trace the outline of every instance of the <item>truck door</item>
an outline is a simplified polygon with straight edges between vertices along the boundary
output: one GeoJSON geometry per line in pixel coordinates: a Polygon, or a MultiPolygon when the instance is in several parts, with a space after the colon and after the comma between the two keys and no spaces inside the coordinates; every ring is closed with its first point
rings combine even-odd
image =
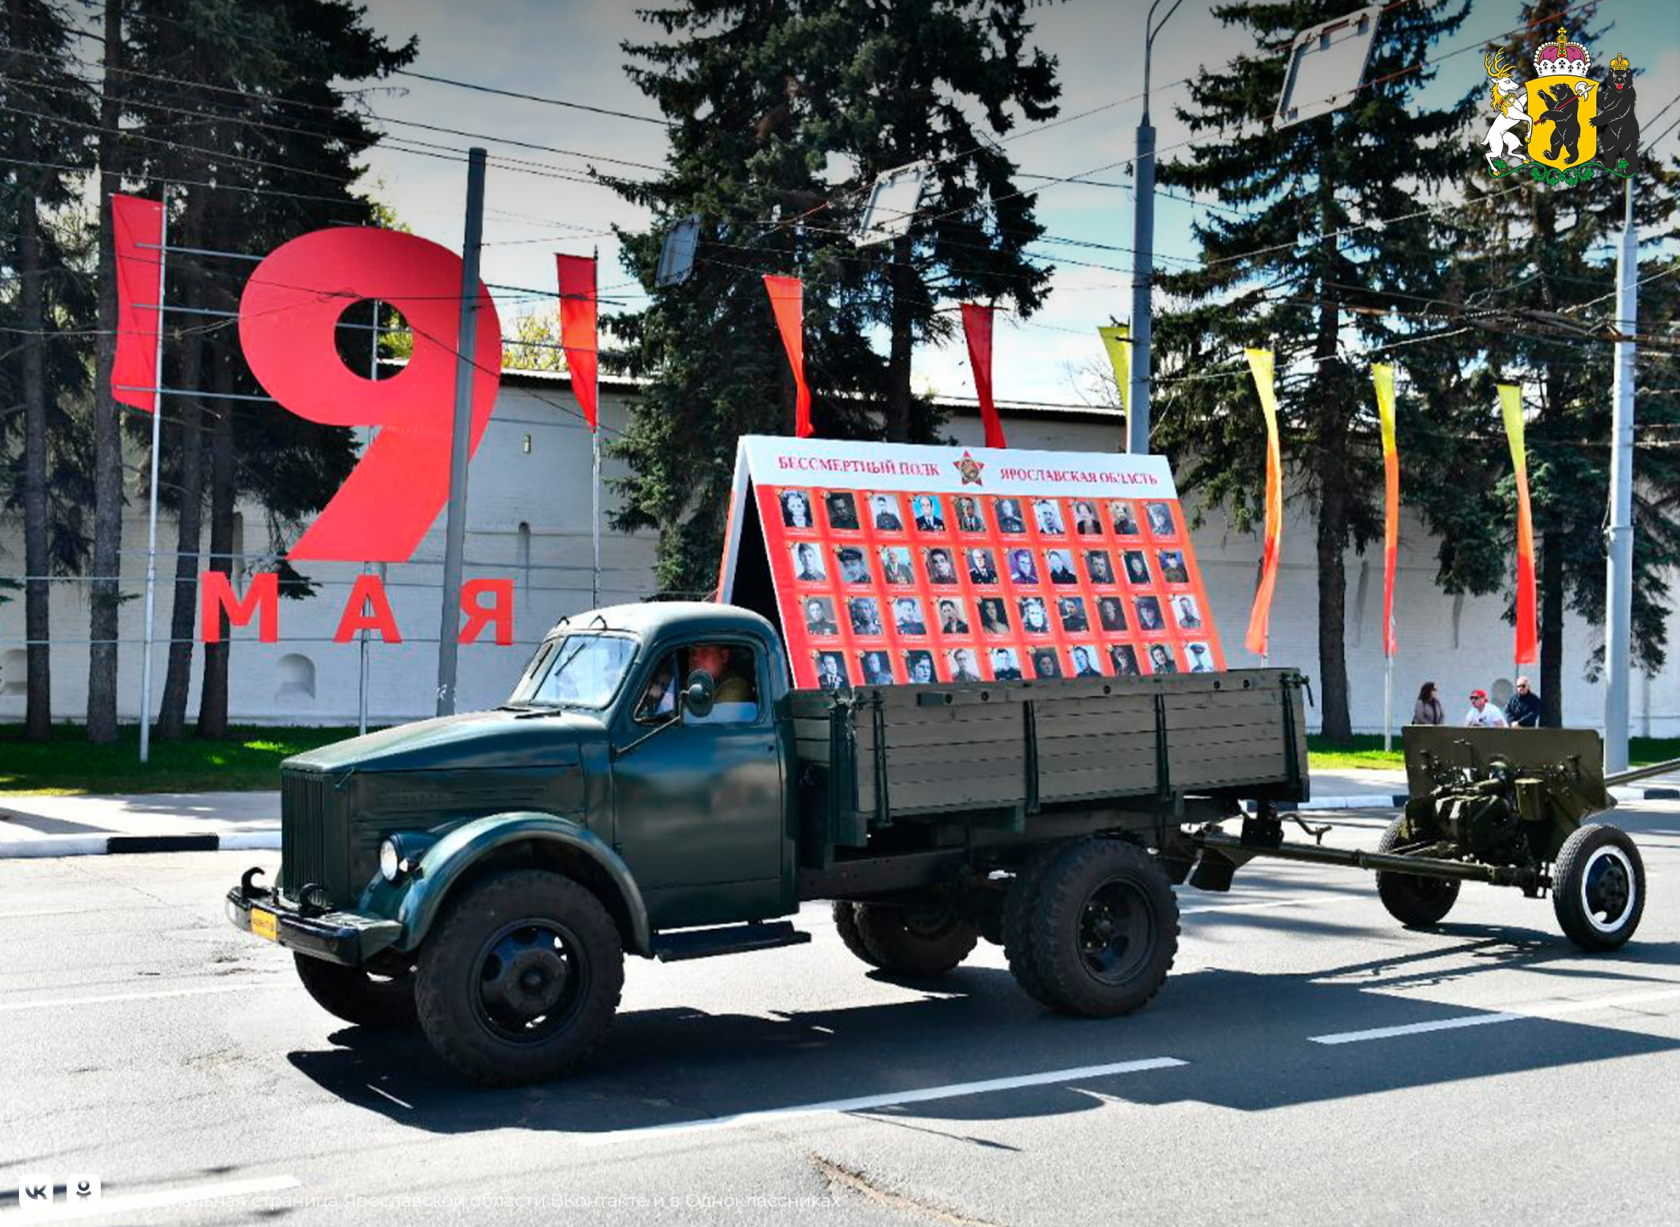
{"type": "Polygon", "coordinates": [[[654,928],[674,928],[763,918],[783,912],[784,766],[771,703],[765,656],[748,639],[688,643],[648,663],[630,693],[637,698],[614,738],[621,747],[659,730],[640,745],[616,756],[613,769],[618,845],[643,892],[654,928]],[[705,720],[677,711],[676,688],[700,666],[714,671],[716,702],[705,720]]]}

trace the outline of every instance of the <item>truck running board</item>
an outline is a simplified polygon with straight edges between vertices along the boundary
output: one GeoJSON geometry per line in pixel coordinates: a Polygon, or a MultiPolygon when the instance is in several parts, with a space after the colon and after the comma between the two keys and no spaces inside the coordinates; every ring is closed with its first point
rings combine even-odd
{"type": "Polygon", "coordinates": [[[804,944],[813,940],[809,932],[796,930],[790,921],[762,922],[669,932],[656,935],[653,941],[654,955],[662,962],[679,961],[804,944]]]}

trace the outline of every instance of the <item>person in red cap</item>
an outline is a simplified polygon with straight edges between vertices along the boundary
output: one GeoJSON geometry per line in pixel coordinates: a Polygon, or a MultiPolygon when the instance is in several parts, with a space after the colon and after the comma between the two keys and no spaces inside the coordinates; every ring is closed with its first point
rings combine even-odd
{"type": "Polygon", "coordinates": [[[1497,706],[1489,705],[1487,692],[1481,688],[1470,691],[1471,707],[1465,718],[1464,724],[1469,727],[1507,727],[1507,721],[1497,706]]]}

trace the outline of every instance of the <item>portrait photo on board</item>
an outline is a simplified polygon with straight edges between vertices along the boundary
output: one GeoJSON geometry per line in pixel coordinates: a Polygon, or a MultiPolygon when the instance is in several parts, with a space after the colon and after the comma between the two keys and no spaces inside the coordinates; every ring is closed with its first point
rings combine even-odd
{"type": "Polygon", "coordinates": [[[905,665],[906,677],[911,684],[924,684],[936,681],[935,665],[932,653],[926,650],[913,650],[905,653],[905,665]]]}
{"type": "Polygon", "coordinates": [[[878,599],[874,597],[855,597],[848,600],[848,612],[853,632],[859,635],[880,636],[883,632],[878,599]]]}
{"type": "Polygon", "coordinates": [[[1044,598],[1035,596],[1019,597],[1019,609],[1022,630],[1028,634],[1048,634],[1050,630],[1044,598]]]}
{"type": "Polygon", "coordinates": [[[849,686],[845,660],[840,652],[825,651],[814,653],[818,686],[824,690],[835,691],[843,689],[849,686]]]}
{"type": "Polygon", "coordinates": [[[993,506],[998,532],[1006,534],[1020,534],[1025,532],[1025,523],[1022,512],[1020,500],[1012,498],[998,498],[993,506]]]}
{"type": "Polygon", "coordinates": [[[835,558],[841,581],[849,585],[866,584],[870,582],[870,571],[862,548],[857,546],[835,546],[835,558]]]}
{"type": "Polygon", "coordinates": [[[940,598],[936,603],[935,608],[939,630],[942,635],[957,635],[968,634],[970,630],[963,601],[959,598],[940,598]]]}
{"type": "Polygon", "coordinates": [[[1166,627],[1158,598],[1152,595],[1135,597],[1135,607],[1138,629],[1145,632],[1162,630],[1166,627]]]}
{"type": "Polygon", "coordinates": [[[1109,654],[1112,670],[1115,676],[1139,676],[1141,673],[1135,647],[1129,644],[1110,645],[1109,654]]]}
{"type": "Polygon", "coordinates": [[[1049,579],[1054,584],[1078,584],[1078,577],[1073,568],[1070,552],[1062,549],[1052,549],[1047,552],[1046,560],[1049,579]]]}
{"type": "Polygon", "coordinates": [[[834,619],[834,612],[832,600],[828,598],[809,597],[805,600],[803,605],[808,633],[814,636],[832,636],[838,634],[838,627],[834,619]]]}
{"type": "Polygon", "coordinates": [[[1010,580],[1014,583],[1024,585],[1036,585],[1039,581],[1037,566],[1031,550],[1026,548],[1015,548],[1008,551],[1010,580]]]}
{"type": "Polygon", "coordinates": [[[872,525],[878,531],[902,531],[904,526],[896,495],[884,493],[874,493],[869,496],[869,512],[872,525]]]}
{"type": "Polygon", "coordinates": [[[792,546],[790,550],[794,565],[795,577],[799,582],[822,582],[827,580],[820,546],[809,541],[802,541],[792,546]]]}
{"type": "Polygon", "coordinates": [[[1152,581],[1145,553],[1140,550],[1129,550],[1124,553],[1124,564],[1128,582],[1134,585],[1147,585],[1152,581]]]}
{"type": "Polygon", "coordinates": [[[779,496],[784,527],[797,529],[815,528],[814,513],[809,492],[803,489],[788,489],[781,492],[779,496]]]}
{"type": "Polygon", "coordinates": [[[1057,600],[1058,614],[1063,632],[1082,633],[1089,630],[1089,623],[1083,598],[1077,597],[1062,597],[1057,600]]]}
{"type": "Polygon", "coordinates": [[[1031,657],[1035,677],[1041,679],[1054,679],[1063,676],[1055,649],[1049,646],[1044,646],[1032,650],[1031,657]]]}
{"type": "Polygon", "coordinates": [[[992,550],[975,547],[967,550],[965,554],[970,582],[976,584],[997,584],[999,579],[992,550]]]}
{"type": "Polygon", "coordinates": [[[1178,550],[1160,550],[1157,555],[1164,581],[1171,584],[1184,584],[1190,581],[1183,553],[1178,550]]]}
{"type": "Polygon", "coordinates": [[[990,655],[993,678],[997,680],[1022,680],[1022,676],[1015,653],[1011,648],[992,648],[990,655]]]}
{"type": "Polygon", "coordinates": [[[924,548],[924,567],[928,582],[934,585],[954,585],[958,583],[958,576],[950,548],[942,547],[924,548]]]}
{"type": "Polygon", "coordinates": [[[956,527],[960,533],[985,533],[986,526],[977,501],[973,496],[962,495],[955,498],[956,527]]]}
{"type": "Polygon", "coordinates": [[[1129,537],[1141,535],[1132,504],[1129,500],[1113,500],[1108,503],[1110,522],[1115,535],[1129,537]]]}
{"type": "Polygon", "coordinates": [[[1128,629],[1122,599],[1114,596],[1103,596],[1098,598],[1097,607],[1101,628],[1106,631],[1124,631],[1128,629]]]}
{"type": "Polygon", "coordinates": [[[895,683],[890,654],[882,650],[874,650],[862,653],[860,657],[861,674],[866,685],[891,685],[895,683]]]}
{"type": "Polygon", "coordinates": [[[914,597],[904,596],[892,600],[893,620],[897,632],[902,635],[925,635],[927,631],[920,600],[914,597]]]}
{"type": "Polygon", "coordinates": [[[1094,646],[1081,644],[1073,646],[1070,650],[1070,657],[1073,677],[1101,677],[1102,672],[1097,663],[1099,659],[1094,646]]]}
{"type": "Polygon", "coordinates": [[[1011,629],[1005,601],[998,597],[987,597],[981,599],[978,606],[982,629],[985,633],[993,635],[1007,635],[1011,629]]]}
{"type": "Polygon", "coordinates": [[[1192,673],[1209,673],[1217,671],[1208,643],[1197,641],[1188,643],[1184,649],[1188,663],[1188,671],[1192,673]]]}
{"type": "Polygon", "coordinates": [[[914,585],[916,580],[912,566],[910,550],[906,547],[898,546],[882,546],[879,551],[883,581],[888,584],[905,585],[914,585]]]}
{"type": "Polygon", "coordinates": [[[1066,529],[1061,510],[1055,500],[1042,498],[1034,500],[1033,505],[1034,519],[1040,534],[1060,535],[1065,533],[1066,529]]]}
{"type": "Polygon", "coordinates": [[[1111,585],[1116,582],[1111,555],[1107,550],[1088,550],[1084,554],[1088,578],[1093,585],[1111,585]]]}
{"type": "Polygon", "coordinates": [[[1094,502],[1088,500],[1075,500],[1072,505],[1072,514],[1075,532],[1080,535],[1101,535],[1102,527],[1094,502]]]}
{"type": "Polygon", "coordinates": [[[938,498],[929,494],[917,494],[911,498],[911,511],[913,524],[919,532],[943,532],[945,527],[943,514],[938,498]]]}
{"type": "Polygon", "coordinates": [[[1168,674],[1178,672],[1178,668],[1172,657],[1170,649],[1166,644],[1159,643],[1149,645],[1148,652],[1150,671],[1155,674],[1168,674]]]}
{"type": "Polygon", "coordinates": [[[1145,504],[1145,510],[1151,533],[1157,537],[1170,537],[1176,535],[1176,526],[1170,505],[1164,502],[1150,502],[1145,504]]]}
{"type": "Polygon", "coordinates": [[[832,491],[827,493],[824,500],[829,526],[833,529],[845,531],[854,531],[859,529],[860,525],[854,494],[848,491],[832,491]]]}
{"type": "Polygon", "coordinates": [[[960,647],[946,651],[946,661],[950,678],[954,682],[976,682],[982,680],[975,650],[967,647],[960,647]]]}

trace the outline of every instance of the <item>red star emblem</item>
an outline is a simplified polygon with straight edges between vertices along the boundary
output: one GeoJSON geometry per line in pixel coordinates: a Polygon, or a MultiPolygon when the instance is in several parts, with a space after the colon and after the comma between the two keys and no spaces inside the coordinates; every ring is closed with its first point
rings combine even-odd
{"type": "Polygon", "coordinates": [[[965,450],[961,458],[953,462],[960,474],[964,485],[971,484],[982,485],[981,473],[984,465],[973,459],[969,452],[965,450]]]}

